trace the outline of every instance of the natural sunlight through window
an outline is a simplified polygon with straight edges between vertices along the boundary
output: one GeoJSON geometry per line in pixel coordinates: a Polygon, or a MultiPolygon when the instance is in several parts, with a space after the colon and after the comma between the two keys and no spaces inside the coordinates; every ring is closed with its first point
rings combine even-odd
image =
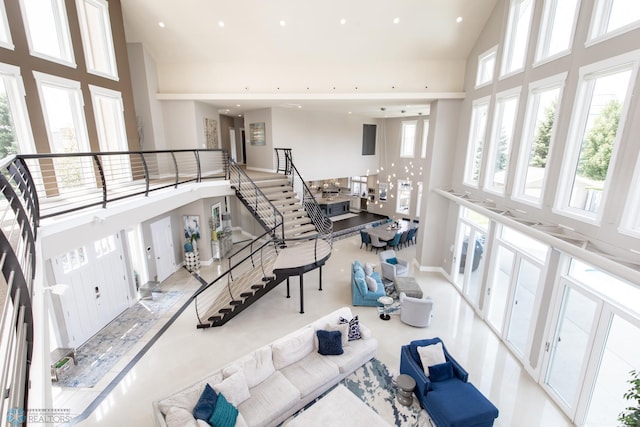
{"type": "Polygon", "coordinates": [[[429,129],[429,120],[424,119],[423,124],[422,140],[421,147],[421,158],[426,158],[427,152],[427,148],[429,129]]]}
{"type": "Polygon", "coordinates": [[[21,6],[29,43],[31,54],[46,59],[75,67],[74,59],[65,6],[63,0],[20,0],[21,6]]]}
{"type": "Polygon", "coordinates": [[[544,6],[544,14],[536,54],[536,62],[542,61],[546,59],[569,51],[574,33],[578,8],[580,4],[580,0],[546,0],[544,6]]]}
{"type": "Polygon", "coordinates": [[[496,58],[497,54],[497,46],[495,46],[479,56],[478,61],[478,68],[476,80],[476,87],[480,87],[493,81],[494,75],[496,58]]]}
{"type": "Polygon", "coordinates": [[[640,3],[636,0],[599,0],[595,6],[590,36],[591,40],[597,39],[610,33],[618,33],[636,28],[640,25],[640,3]]]}
{"type": "Polygon", "coordinates": [[[491,144],[491,156],[487,165],[487,176],[486,189],[503,194],[505,189],[511,152],[511,148],[514,137],[514,131],[519,99],[520,88],[515,89],[498,95],[497,98],[492,131],[491,144]]]}
{"type": "Polygon", "coordinates": [[[34,153],[35,149],[25,101],[22,88],[22,79],[19,68],[11,65],[0,63],[0,159],[12,154],[25,154],[34,153]]]}
{"type": "Polygon", "coordinates": [[[402,180],[398,180],[397,196],[397,200],[396,213],[408,215],[409,214],[411,194],[411,181],[402,180]]]}
{"type": "Polygon", "coordinates": [[[464,183],[475,187],[479,186],[480,175],[486,131],[488,109],[489,105],[489,98],[484,98],[474,102],[472,111],[470,131],[467,152],[465,171],[464,183]]]}
{"type": "Polygon", "coordinates": [[[631,93],[637,72],[639,52],[635,52],[585,67],[580,72],[580,84],[577,96],[568,144],[563,165],[563,185],[558,206],[563,212],[574,214],[581,218],[597,219],[605,196],[607,179],[610,174],[611,159],[615,155],[617,142],[620,138],[618,130],[624,128],[625,115],[627,100],[631,93]]]}
{"type": "Polygon", "coordinates": [[[414,157],[417,122],[415,121],[403,121],[402,124],[401,154],[401,157],[414,157]]]}
{"type": "Polygon", "coordinates": [[[558,105],[562,91],[562,86],[567,74],[563,74],[543,81],[532,83],[529,90],[529,100],[527,109],[525,126],[522,139],[514,192],[515,197],[537,204],[541,202],[545,182],[550,149],[555,133],[558,105]]]}
{"type": "Polygon", "coordinates": [[[528,38],[530,31],[531,18],[533,10],[533,0],[511,0],[509,15],[509,20],[505,40],[502,61],[501,76],[512,74],[522,69],[526,58],[528,38]]]}
{"type": "Polygon", "coordinates": [[[100,75],[117,80],[118,77],[115,56],[109,16],[108,3],[104,0],[77,0],[77,5],[81,32],[88,72],[100,75]]]}

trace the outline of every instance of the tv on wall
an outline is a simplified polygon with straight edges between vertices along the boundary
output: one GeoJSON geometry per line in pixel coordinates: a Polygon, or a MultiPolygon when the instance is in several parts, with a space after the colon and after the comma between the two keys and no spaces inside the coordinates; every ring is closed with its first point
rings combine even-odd
{"type": "Polygon", "coordinates": [[[363,124],[363,136],[362,151],[362,155],[375,155],[376,137],[376,124],[363,124]]]}

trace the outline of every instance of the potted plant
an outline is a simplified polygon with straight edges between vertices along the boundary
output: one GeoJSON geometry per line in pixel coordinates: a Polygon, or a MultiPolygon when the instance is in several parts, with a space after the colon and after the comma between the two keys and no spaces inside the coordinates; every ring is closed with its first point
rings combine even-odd
{"type": "Polygon", "coordinates": [[[640,372],[633,370],[629,372],[632,378],[627,381],[632,386],[623,396],[624,398],[633,402],[636,406],[630,406],[618,415],[618,420],[623,426],[632,427],[640,427],[640,372]]]}

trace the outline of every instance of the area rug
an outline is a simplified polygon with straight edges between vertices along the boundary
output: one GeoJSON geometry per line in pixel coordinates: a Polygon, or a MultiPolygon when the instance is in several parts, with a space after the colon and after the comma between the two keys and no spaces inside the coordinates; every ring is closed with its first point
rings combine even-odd
{"type": "Polygon", "coordinates": [[[89,388],[95,386],[116,364],[151,328],[179,299],[184,292],[171,291],[167,292],[153,292],[154,300],[141,300],[126,310],[76,350],[77,366],[73,366],[60,377],[54,385],[65,387],[76,387],[89,388]]]}
{"type": "MultiPolygon", "coordinates": [[[[393,303],[386,308],[386,313],[390,315],[400,315],[400,306],[399,295],[397,292],[393,282],[387,279],[383,279],[383,284],[385,288],[385,292],[387,296],[391,297],[393,299],[393,303]]],[[[383,314],[384,307],[377,307],[379,314],[383,314]]]]}
{"type": "MultiPolygon", "coordinates": [[[[415,396],[411,406],[404,406],[397,401],[395,379],[398,373],[392,374],[385,364],[374,358],[355,371],[339,383],[343,385],[357,397],[370,407],[391,425],[400,426],[430,427],[430,423],[428,415],[420,406],[415,396]]],[[[297,415],[313,404],[312,403],[295,415],[297,415]]],[[[315,400],[322,399],[324,395],[315,400]]]]}

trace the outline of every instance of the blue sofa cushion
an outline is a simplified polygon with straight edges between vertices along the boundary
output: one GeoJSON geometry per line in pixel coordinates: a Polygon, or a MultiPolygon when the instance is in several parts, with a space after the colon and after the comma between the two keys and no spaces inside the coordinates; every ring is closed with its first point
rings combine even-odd
{"type": "Polygon", "coordinates": [[[498,409],[470,383],[464,383],[455,378],[443,381],[432,383],[432,390],[427,395],[425,401],[428,407],[428,411],[436,420],[440,420],[440,424],[452,427],[465,427],[479,425],[492,425],[494,419],[498,417],[498,409]]]}
{"type": "Polygon", "coordinates": [[[453,367],[451,362],[447,361],[447,362],[435,365],[428,367],[429,373],[429,377],[431,382],[437,382],[444,381],[450,379],[454,376],[453,373],[453,367]]]}
{"type": "Polygon", "coordinates": [[[340,355],[344,353],[342,345],[342,336],[341,332],[337,330],[335,331],[317,330],[316,333],[318,340],[318,352],[322,355],[340,355]]]}

